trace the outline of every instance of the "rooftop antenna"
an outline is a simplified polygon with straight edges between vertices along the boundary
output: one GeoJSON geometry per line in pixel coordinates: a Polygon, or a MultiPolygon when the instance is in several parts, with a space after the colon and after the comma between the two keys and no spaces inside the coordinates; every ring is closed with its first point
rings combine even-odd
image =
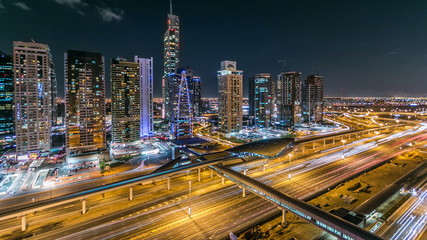
{"type": "Polygon", "coordinates": [[[173,14],[172,7],[172,0],[170,0],[170,14],[172,15],[173,14]]]}

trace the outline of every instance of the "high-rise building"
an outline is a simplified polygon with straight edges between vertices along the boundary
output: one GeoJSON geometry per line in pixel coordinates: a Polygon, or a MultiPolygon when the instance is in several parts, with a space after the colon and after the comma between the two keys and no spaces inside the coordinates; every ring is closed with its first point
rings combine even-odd
{"type": "Polygon", "coordinates": [[[201,110],[202,106],[201,99],[201,78],[198,76],[196,76],[192,75],[189,81],[190,87],[189,85],[190,91],[190,95],[191,103],[193,107],[193,112],[195,117],[200,117],[201,115],[201,110]]]}
{"type": "Polygon", "coordinates": [[[265,128],[271,126],[273,101],[274,91],[273,92],[274,87],[273,82],[269,73],[261,73],[257,74],[249,79],[250,90],[249,95],[249,114],[254,117],[255,122],[255,126],[261,128],[265,128]]]}
{"type": "Polygon", "coordinates": [[[173,89],[172,85],[174,80],[170,77],[177,72],[179,61],[179,52],[180,46],[179,39],[180,41],[179,28],[179,17],[172,14],[172,6],[171,11],[169,15],[168,13],[167,29],[164,35],[164,70],[162,80],[162,93],[164,101],[164,108],[163,117],[170,121],[170,115],[172,111],[173,107],[172,101],[173,95],[173,89]]]}
{"type": "Polygon", "coordinates": [[[145,137],[153,135],[154,131],[153,122],[153,58],[138,58],[138,56],[135,56],[135,62],[139,63],[140,75],[140,86],[141,90],[140,97],[140,107],[141,105],[140,114],[140,137],[145,137]]]}
{"type": "Polygon", "coordinates": [[[13,96],[14,89],[13,84],[13,65],[12,56],[6,54],[0,51],[0,142],[2,146],[6,139],[7,138],[11,139],[14,133],[14,125],[13,96]]]}
{"type": "Polygon", "coordinates": [[[179,73],[174,75],[172,79],[176,79],[173,90],[174,94],[172,100],[173,110],[171,114],[171,132],[175,139],[181,139],[188,138],[192,136],[192,122],[194,115],[194,107],[192,103],[189,85],[189,78],[187,78],[186,71],[182,69],[179,73]]]}
{"type": "Polygon", "coordinates": [[[219,126],[222,131],[228,133],[241,130],[242,128],[243,115],[242,111],[243,91],[243,71],[236,69],[236,61],[226,61],[221,61],[221,69],[218,73],[219,93],[219,126]]]}
{"type": "Polygon", "coordinates": [[[48,45],[34,42],[21,42],[15,41],[13,50],[14,76],[15,129],[16,131],[16,149],[18,155],[24,155],[31,151],[49,151],[51,147],[52,104],[54,100],[52,97],[52,91],[55,79],[53,79],[52,59],[48,45]]]}
{"type": "Polygon", "coordinates": [[[112,107],[112,143],[128,143],[140,140],[140,111],[141,107],[140,94],[141,90],[140,85],[140,67],[138,62],[129,62],[125,59],[116,58],[118,59],[112,59],[111,71],[112,107]]]}
{"type": "Polygon", "coordinates": [[[106,148],[105,123],[105,85],[104,58],[101,54],[81,51],[68,50],[65,54],[65,84],[66,104],[67,150],[73,153],[96,151],[106,148]]]}
{"type": "Polygon", "coordinates": [[[180,68],[176,71],[178,72],[170,77],[172,77],[174,81],[172,85],[172,86],[176,88],[171,90],[173,91],[175,95],[177,90],[177,86],[182,76],[183,71],[185,74],[189,90],[190,96],[190,100],[193,113],[194,117],[196,117],[200,116],[201,112],[201,78],[198,76],[194,75],[194,74],[193,70],[188,66],[187,66],[180,68]]]}
{"type": "Polygon", "coordinates": [[[303,87],[303,110],[304,122],[314,123],[323,121],[323,88],[324,90],[323,83],[323,76],[313,75],[309,75],[304,82],[303,87]]]}
{"type": "Polygon", "coordinates": [[[289,128],[301,124],[301,117],[302,113],[301,108],[302,94],[301,89],[302,85],[300,72],[287,72],[285,73],[281,73],[278,77],[277,90],[278,112],[279,110],[278,116],[280,123],[279,127],[284,128],[289,128]]]}

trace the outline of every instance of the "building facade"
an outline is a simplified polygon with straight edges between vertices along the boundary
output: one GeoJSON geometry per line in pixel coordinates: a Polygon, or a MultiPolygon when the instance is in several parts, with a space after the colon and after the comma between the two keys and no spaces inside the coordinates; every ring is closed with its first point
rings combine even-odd
{"type": "Polygon", "coordinates": [[[170,120],[170,113],[172,112],[173,106],[172,102],[173,96],[173,85],[172,87],[173,79],[170,78],[177,72],[179,62],[180,36],[179,34],[180,30],[179,21],[179,17],[171,13],[168,14],[167,29],[164,35],[164,68],[162,80],[162,91],[164,107],[164,111],[161,115],[168,120],[170,120]]]}
{"type": "Polygon", "coordinates": [[[219,126],[221,131],[227,133],[238,131],[242,129],[243,113],[242,114],[243,91],[243,71],[237,70],[236,61],[221,61],[221,69],[218,73],[219,93],[219,126]]]}
{"type": "Polygon", "coordinates": [[[6,54],[0,51],[0,145],[6,144],[6,139],[12,139],[14,132],[14,121],[13,98],[14,87],[13,76],[13,65],[12,56],[6,54]]]}
{"type": "Polygon", "coordinates": [[[31,151],[49,151],[51,147],[51,130],[53,113],[53,106],[52,91],[55,79],[53,79],[52,59],[48,45],[39,43],[29,42],[13,42],[14,86],[15,121],[16,139],[16,150],[18,155],[25,155],[31,151]]]}
{"type": "Polygon", "coordinates": [[[249,79],[249,115],[254,117],[254,123],[256,127],[261,128],[266,128],[271,126],[273,106],[274,86],[273,82],[269,73],[260,73],[253,76],[249,79]]]}
{"type": "Polygon", "coordinates": [[[153,58],[140,58],[137,56],[135,56],[134,61],[139,64],[140,76],[140,89],[141,87],[140,96],[140,137],[152,136],[154,132],[153,117],[154,113],[153,112],[154,105],[153,107],[153,58]]]}
{"type": "Polygon", "coordinates": [[[193,115],[195,117],[197,117],[201,115],[201,79],[200,77],[195,75],[193,71],[189,66],[187,66],[178,69],[176,74],[170,77],[173,81],[171,85],[174,88],[170,90],[173,92],[173,96],[177,94],[178,87],[177,89],[178,84],[181,80],[182,74],[185,73],[185,77],[187,82],[190,96],[190,101],[192,109],[193,115]]]}
{"type": "Polygon", "coordinates": [[[190,138],[192,135],[192,123],[194,116],[194,106],[192,102],[190,87],[190,81],[193,79],[189,76],[187,76],[187,71],[184,69],[180,69],[177,74],[172,75],[173,83],[172,87],[173,96],[171,101],[173,108],[170,118],[171,126],[170,124],[172,136],[176,139],[181,139],[190,138]]]}
{"type": "Polygon", "coordinates": [[[72,153],[88,152],[101,150],[106,147],[105,124],[105,85],[104,58],[101,54],[81,51],[68,50],[65,54],[65,84],[66,106],[66,122],[67,134],[66,138],[67,146],[67,150],[72,153]]]}
{"type": "Polygon", "coordinates": [[[141,90],[140,83],[140,67],[138,62],[129,62],[125,59],[112,59],[111,71],[112,107],[112,142],[115,144],[120,143],[128,143],[140,140],[140,111],[141,107],[140,94],[141,90]]]}
{"type": "Polygon", "coordinates": [[[277,89],[278,112],[279,128],[290,128],[301,124],[302,116],[301,102],[302,100],[302,91],[301,72],[285,72],[287,73],[282,73],[278,76],[277,89]]]}
{"type": "Polygon", "coordinates": [[[323,76],[313,75],[308,75],[303,84],[303,112],[304,122],[313,123],[317,123],[323,121],[323,102],[324,80],[323,76]]]}

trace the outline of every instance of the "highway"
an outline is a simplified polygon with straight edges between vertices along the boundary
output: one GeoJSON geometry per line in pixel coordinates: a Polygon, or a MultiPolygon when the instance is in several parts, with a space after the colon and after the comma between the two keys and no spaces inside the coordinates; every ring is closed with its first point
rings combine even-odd
{"type": "MultiPolygon", "coordinates": [[[[105,176],[94,179],[87,179],[75,182],[53,184],[49,186],[44,186],[40,188],[17,192],[12,195],[4,195],[0,197],[0,211],[5,211],[14,207],[30,203],[35,203],[49,199],[70,194],[88,189],[90,189],[117,182],[149,174],[158,168],[162,163],[167,155],[163,154],[157,154],[159,155],[150,156],[150,160],[148,162],[148,166],[114,174],[105,174],[105,176]]],[[[146,157],[137,156],[133,161],[141,161],[146,159],[146,157]]],[[[28,174],[34,174],[34,172],[29,172],[28,174]]],[[[14,181],[17,183],[23,181],[14,181]]]]}
{"type": "Polygon", "coordinates": [[[414,194],[398,209],[389,218],[386,223],[385,223],[378,229],[376,233],[386,239],[395,240],[405,240],[424,239],[426,238],[419,238],[422,231],[426,227],[427,213],[427,184],[424,184],[420,189],[420,191],[414,194]]]}
{"type": "MultiPolygon", "coordinates": [[[[169,198],[160,197],[156,200],[147,201],[142,205],[99,217],[94,221],[68,226],[40,235],[39,239],[69,239],[78,238],[109,239],[126,239],[134,236],[139,238],[154,239],[216,238],[228,234],[229,230],[234,231],[246,225],[252,224],[267,216],[275,215],[278,211],[275,206],[251,194],[242,199],[240,190],[234,184],[221,188],[220,179],[216,178],[212,179],[206,178],[200,183],[194,183],[194,191],[203,191],[199,194],[194,194],[191,201],[192,217],[188,218],[188,208],[190,200],[184,199],[188,190],[184,189],[179,192],[172,191],[169,198]],[[180,199],[174,198],[174,194],[184,194],[180,199]],[[100,233],[106,234],[100,237],[100,233]]],[[[418,141],[426,137],[418,135],[418,137],[407,136],[396,142],[392,141],[385,143],[374,149],[374,142],[349,144],[345,159],[342,159],[342,151],[335,151],[322,158],[313,159],[305,161],[299,160],[291,163],[291,168],[287,168],[288,160],[280,162],[271,166],[265,175],[260,169],[249,170],[250,176],[297,197],[304,199],[328,186],[332,183],[338,183],[356,173],[361,172],[373,165],[397,155],[409,149],[400,150],[398,146],[411,141],[418,141]]],[[[183,186],[187,184],[188,178],[174,180],[174,185],[183,186]]]]}

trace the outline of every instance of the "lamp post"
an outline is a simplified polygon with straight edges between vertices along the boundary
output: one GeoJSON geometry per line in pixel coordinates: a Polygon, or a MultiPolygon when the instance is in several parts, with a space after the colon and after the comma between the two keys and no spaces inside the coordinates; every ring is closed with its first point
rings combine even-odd
{"type": "Polygon", "coordinates": [[[49,186],[49,192],[50,200],[52,197],[52,187],[54,183],[55,182],[50,181],[46,184],[49,186]]]}
{"type": "Polygon", "coordinates": [[[290,166],[293,154],[292,156],[292,154],[288,154],[289,158],[289,164],[288,171],[288,175],[289,181],[291,179],[290,168],[292,166],[290,166]]]}
{"type": "Polygon", "coordinates": [[[346,142],[346,140],[342,139],[341,141],[343,145],[342,146],[343,148],[342,153],[342,157],[344,160],[344,145],[346,142]]]}
{"type": "Polygon", "coordinates": [[[189,182],[189,205],[188,212],[190,219],[191,217],[191,198],[192,184],[191,179],[189,182]]]}

